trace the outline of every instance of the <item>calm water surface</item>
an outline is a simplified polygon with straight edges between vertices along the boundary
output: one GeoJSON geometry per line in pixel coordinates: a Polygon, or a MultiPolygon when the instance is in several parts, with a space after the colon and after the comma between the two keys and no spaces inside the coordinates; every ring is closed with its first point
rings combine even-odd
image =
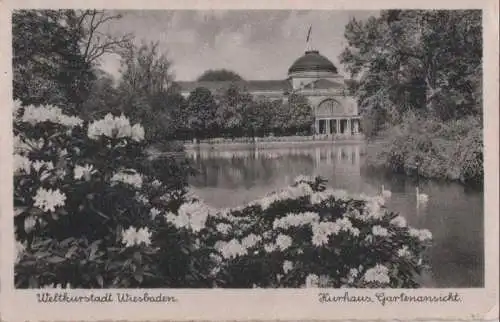
{"type": "Polygon", "coordinates": [[[199,173],[191,181],[194,192],[211,205],[217,207],[231,207],[247,203],[292,183],[296,175],[320,175],[328,180],[328,185],[354,193],[379,194],[382,185],[387,189],[392,191],[392,196],[386,205],[389,209],[405,216],[409,224],[417,228],[428,228],[433,234],[433,247],[428,251],[433,270],[421,278],[425,287],[480,287],[484,286],[483,225],[483,192],[469,189],[458,184],[419,180],[420,187],[423,192],[429,195],[430,199],[426,209],[417,209],[415,189],[416,185],[415,179],[395,175],[387,176],[364,169],[364,145],[336,145],[332,146],[268,149],[258,149],[215,151],[194,151],[188,153],[199,173]]]}

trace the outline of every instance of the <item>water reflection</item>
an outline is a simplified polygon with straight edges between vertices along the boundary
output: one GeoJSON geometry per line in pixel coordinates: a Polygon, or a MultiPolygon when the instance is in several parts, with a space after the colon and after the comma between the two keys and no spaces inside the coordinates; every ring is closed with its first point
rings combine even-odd
{"type": "Polygon", "coordinates": [[[434,245],[429,252],[432,268],[431,275],[423,277],[423,284],[428,287],[482,287],[484,283],[483,228],[483,193],[478,191],[468,191],[460,184],[432,182],[420,182],[420,189],[431,197],[425,208],[416,208],[415,180],[405,177],[392,175],[388,176],[364,168],[364,145],[337,145],[331,146],[273,149],[252,149],[227,151],[203,150],[188,152],[199,174],[191,180],[191,184],[197,194],[211,204],[218,207],[230,207],[249,202],[291,183],[298,174],[320,175],[328,179],[328,185],[355,193],[378,194],[382,185],[392,191],[392,196],[387,205],[389,209],[405,216],[410,224],[418,228],[426,228],[432,231],[434,238],[434,245]]]}

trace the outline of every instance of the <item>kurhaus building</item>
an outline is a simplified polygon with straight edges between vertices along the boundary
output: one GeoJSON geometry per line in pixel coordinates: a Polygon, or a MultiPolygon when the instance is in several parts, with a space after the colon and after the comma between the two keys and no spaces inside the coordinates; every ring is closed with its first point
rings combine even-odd
{"type": "Polygon", "coordinates": [[[308,50],[292,64],[288,71],[288,77],[283,80],[249,80],[234,82],[178,82],[182,95],[186,97],[196,88],[203,87],[213,92],[224,90],[233,84],[247,91],[256,98],[261,98],[286,100],[291,93],[299,94],[307,98],[314,111],[315,119],[314,128],[315,134],[328,136],[335,135],[347,136],[358,135],[360,131],[360,118],[356,101],[347,95],[345,80],[338,72],[333,63],[316,50],[308,50]]]}

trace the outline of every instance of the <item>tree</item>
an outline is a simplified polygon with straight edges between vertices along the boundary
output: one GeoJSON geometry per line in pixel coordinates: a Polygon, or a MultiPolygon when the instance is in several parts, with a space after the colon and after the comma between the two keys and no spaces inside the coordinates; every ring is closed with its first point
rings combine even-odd
{"type": "Polygon", "coordinates": [[[187,101],[186,118],[187,126],[194,136],[195,138],[210,137],[216,129],[217,124],[216,119],[217,105],[214,98],[209,90],[200,86],[191,92],[187,101]]]}
{"type": "Polygon", "coordinates": [[[173,76],[170,70],[171,63],[165,53],[160,52],[158,42],[152,42],[148,44],[144,43],[139,46],[135,46],[130,44],[123,54],[122,61],[122,80],[120,86],[124,91],[135,92],[151,96],[166,91],[172,84],[173,80],[173,76]]]}
{"type": "Polygon", "coordinates": [[[252,107],[253,102],[250,94],[240,91],[239,87],[232,85],[220,95],[217,98],[217,103],[216,122],[219,129],[223,134],[229,134],[233,136],[237,136],[242,135],[250,121],[249,118],[249,111],[252,107]]]}
{"type": "Polygon", "coordinates": [[[73,10],[21,10],[14,12],[12,19],[13,62],[14,78],[13,83],[15,99],[19,99],[26,104],[55,104],[68,109],[81,105],[88,95],[89,91],[89,86],[93,78],[92,65],[86,61],[81,51],[80,42],[84,34],[81,27],[78,13],[73,10]]]}
{"type": "Polygon", "coordinates": [[[102,32],[102,27],[110,21],[121,19],[123,15],[117,14],[110,14],[103,10],[84,10],[79,12],[79,24],[83,34],[80,40],[84,58],[87,63],[92,64],[97,63],[102,56],[106,54],[118,54],[129,46],[133,40],[133,36],[130,34],[119,36],[114,36],[102,32]]]}
{"type": "Polygon", "coordinates": [[[345,34],[348,44],[341,56],[341,61],[354,78],[360,80],[356,92],[363,113],[372,114],[377,111],[385,115],[384,123],[395,124],[400,122],[403,115],[410,112],[445,120],[480,114],[481,94],[481,72],[482,51],[481,28],[481,12],[472,10],[390,10],[381,12],[380,17],[371,17],[365,21],[351,20],[346,27],[345,34]]]}
{"type": "Polygon", "coordinates": [[[300,132],[301,133],[310,133],[312,125],[314,121],[314,116],[313,111],[307,99],[303,96],[295,94],[291,94],[288,99],[289,121],[287,127],[286,127],[290,133],[296,134],[300,132]]]}
{"type": "Polygon", "coordinates": [[[183,103],[179,100],[173,100],[170,95],[174,93],[172,85],[173,83],[173,76],[170,70],[171,63],[166,54],[160,51],[158,42],[148,44],[144,43],[138,46],[129,44],[122,57],[122,76],[118,88],[120,99],[120,111],[130,116],[133,121],[140,122],[144,124],[148,129],[147,134],[147,140],[151,143],[162,141],[172,137],[177,129],[177,122],[175,118],[179,113],[178,110],[181,106],[175,105],[183,103]]]}
{"type": "Polygon", "coordinates": [[[215,70],[208,70],[203,73],[198,79],[198,81],[240,81],[244,79],[241,76],[234,72],[229,70],[223,69],[217,69],[215,70]]]}
{"type": "Polygon", "coordinates": [[[120,102],[121,98],[120,93],[116,87],[114,78],[108,73],[101,71],[96,71],[96,80],[92,82],[90,89],[91,95],[83,102],[81,110],[79,112],[83,119],[92,120],[104,117],[109,112],[116,112],[120,110],[120,102]]]}

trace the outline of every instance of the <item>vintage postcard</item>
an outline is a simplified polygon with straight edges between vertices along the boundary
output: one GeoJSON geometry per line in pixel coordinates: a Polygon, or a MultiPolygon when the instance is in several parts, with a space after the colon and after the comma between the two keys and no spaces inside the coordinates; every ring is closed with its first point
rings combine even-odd
{"type": "Polygon", "coordinates": [[[493,0],[439,1],[101,1],[8,1],[1,2],[0,90],[3,106],[1,120],[1,319],[6,321],[191,320],[498,320],[499,152],[499,55],[498,2],[493,0]]]}

